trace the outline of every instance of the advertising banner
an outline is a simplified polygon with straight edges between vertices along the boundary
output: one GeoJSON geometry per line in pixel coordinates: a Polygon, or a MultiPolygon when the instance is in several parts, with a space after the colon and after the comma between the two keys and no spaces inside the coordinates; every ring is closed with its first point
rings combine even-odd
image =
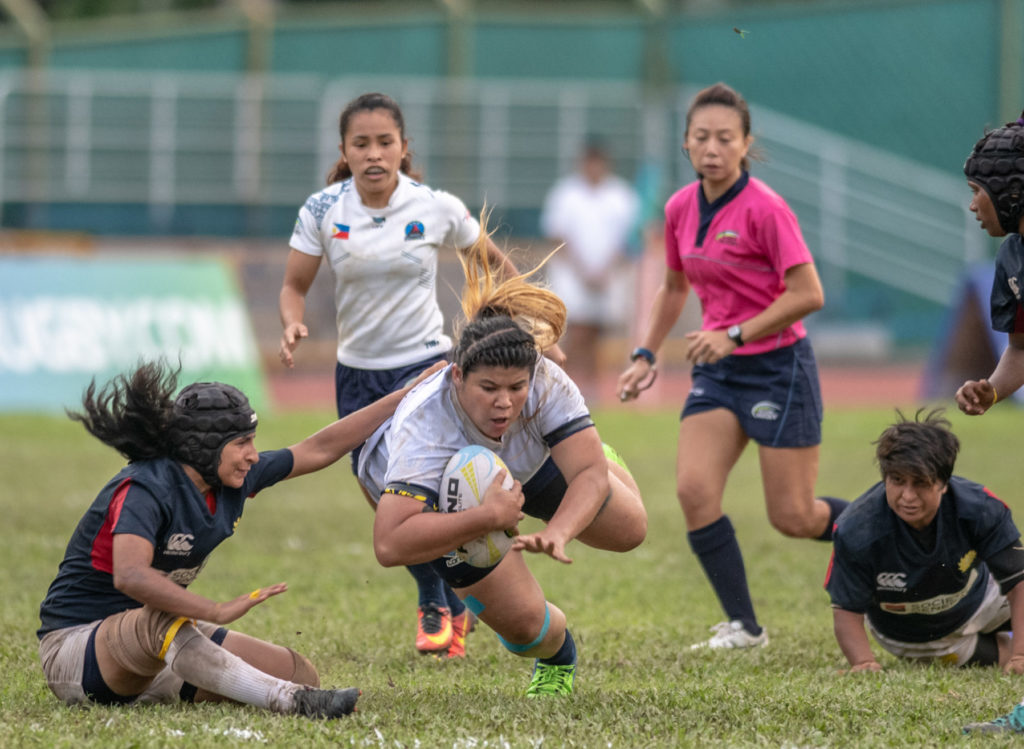
{"type": "Polygon", "coordinates": [[[266,386],[248,313],[231,266],[217,258],[145,259],[54,257],[0,257],[0,411],[58,411],[79,405],[84,387],[95,377],[99,384],[134,367],[139,361],[163,357],[173,366],[182,365],[179,384],[213,380],[227,382],[245,391],[257,410],[267,404],[266,386]]]}

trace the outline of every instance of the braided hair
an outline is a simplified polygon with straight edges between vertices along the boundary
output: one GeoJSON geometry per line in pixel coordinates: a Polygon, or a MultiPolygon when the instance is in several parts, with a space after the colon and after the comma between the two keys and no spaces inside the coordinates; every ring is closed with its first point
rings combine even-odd
{"type": "Polygon", "coordinates": [[[966,178],[982,187],[989,196],[995,209],[1000,226],[1007,233],[1019,233],[1021,220],[1024,216],[1024,112],[1022,118],[986,133],[975,145],[964,165],[966,178]]]}
{"type": "Polygon", "coordinates": [[[486,229],[486,211],[481,218],[481,231],[478,240],[467,250],[459,255],[466,279],[461,301],[465,321],[457,332],[457,342],[452,355],[453,362],[466,374],[480,366],[527,368],[532,370],[543,350],[557,343],[565,328],[566,310],[564,303],[554,292],[529,280],[546,262],[550,255],[533,269],[497,283],[488,258],[489,234],[486,229]]]}

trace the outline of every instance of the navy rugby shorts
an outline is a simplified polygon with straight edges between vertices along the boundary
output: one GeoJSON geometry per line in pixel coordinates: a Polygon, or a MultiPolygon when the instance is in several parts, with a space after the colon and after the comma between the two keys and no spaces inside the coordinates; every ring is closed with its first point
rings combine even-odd
{"type": "Polygon", "coordinates": [[[762,446],[784,448],[806,447],[820,444],[823,412],[818,373],[812,346],[806,337],[789,347],[747,356],[730,355],[713,364],[695,365],[692,371],[692,385],[680,419],[717,408],[726,408],[735,414],[747,436],[762,446]]]}
{"type": "MultiPolygon", "coordinates": [[[[449,352],[442,352],[424,360],[392,369],[373,370],[353,368],[337,362],[335,374],[337,417],[342,418],[403,387],[431,365],[446,358],[449,352]]],[[[353,475],[357,473],[361,445],[353,450],[350,457],[353,475]]]]}

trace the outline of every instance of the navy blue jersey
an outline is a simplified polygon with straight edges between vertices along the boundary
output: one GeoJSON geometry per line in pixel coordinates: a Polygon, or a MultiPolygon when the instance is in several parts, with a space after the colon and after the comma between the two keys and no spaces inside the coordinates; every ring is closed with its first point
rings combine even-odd
{"type": "Polygon", "coordinates": [[[39,638],[50,631],[97,620],[142,604],[117,590],[113,583],[113,535],[123,533],[140,536],[151,542],[154,548],[152,566],[182,586],[188,586],[195,578],[213,549],[233,533],[241,517],[246,499],[286,477],[294,466],[290,449],[260,452],[259,461],[251,467],[241,488],[220,487],[204,497],[177,461],[164,458],[131,463],[107,483],[80,521],[69,542],[58,572],[40,608],[41,626],[37,632],[39,638]]]}
{"type": "Polygon", "coordinates": [[[993,330],[1011,333],[1024,333],[1024,309],[1022,305],[1021,291],[1024,284],[1024,242],[1019,234],[1014,233],[1008,235],[1001,245],[997,255],[993,284],[990,299],[992,326],[993,330]]]}
{"type": "Polygon", "coordinates": [[[853,612],[866,614],[874,627],[885,636],[905,642],[927,642],[950,634],[973,615],[982,601],[990,573],[985,560],[1000,553],[1020,538],[1007,506],[983,486],[954,475],[942,499],[933,523],[935,537],[930,549],[923,548],[917,534],[889,508],[886,500],[884,483],[879,482],[858,499],[838,518],[833,539],[834,550],[825,585],[834,606],[853,612]]]}

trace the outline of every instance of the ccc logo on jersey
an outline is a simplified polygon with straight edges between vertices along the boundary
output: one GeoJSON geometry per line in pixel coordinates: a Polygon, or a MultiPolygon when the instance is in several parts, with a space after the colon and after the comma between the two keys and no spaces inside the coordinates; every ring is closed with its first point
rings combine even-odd
{"type": "Polygon", "coordinates": [[[170,554],[181,555],[187,555],[193,548],[194,535],[186,533],[176,533],[169,536],[166,546],[166,552],[170,554]]]}
{"type": "Polygon", "coordinates": [[[906,589],[906,580],[905,582],[906,573],[898,572],[882,572],[877,575],[876,582],[879,589],[888,590],[897,590],[901,591],[906,589]]]}

